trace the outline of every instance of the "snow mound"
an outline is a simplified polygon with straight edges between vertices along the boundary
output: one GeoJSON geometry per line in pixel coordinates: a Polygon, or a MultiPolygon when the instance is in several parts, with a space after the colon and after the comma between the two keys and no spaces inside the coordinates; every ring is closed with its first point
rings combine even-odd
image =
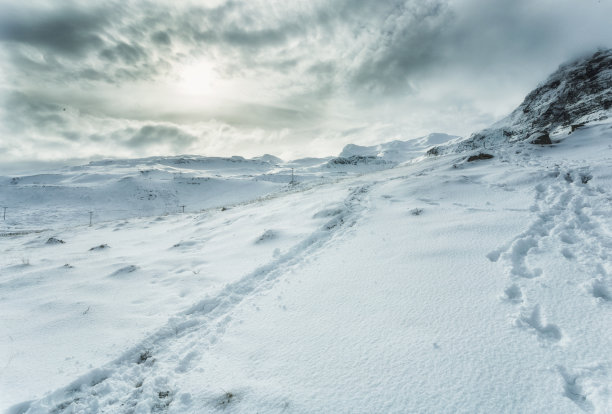
{"type": "Polygon", "coordinates": [[[251,160],[264,162],[275,165],[280,164],[282,164],[284,161],[280,158],[270,154],[264,154],[264,155],[256,157],[251,158],[251,160]]]}

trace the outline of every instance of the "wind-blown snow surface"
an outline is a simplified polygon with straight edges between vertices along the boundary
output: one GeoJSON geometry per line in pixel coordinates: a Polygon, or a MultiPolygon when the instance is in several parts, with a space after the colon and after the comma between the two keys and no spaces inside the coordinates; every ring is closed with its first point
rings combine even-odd
{"type": "Polygon", "coordinates": [[[389,169],[301,187],[225,210],[124,220],[0,238],[1,259],[0,294],[1,406],[10,413],[185,412],[314,412],[541,413],[612,412],[612,122],[583,126],[554,146],[542,147],[521,142],[494,149],[492,159],[466,163],[467,153],[424,158],[389,169]]]}

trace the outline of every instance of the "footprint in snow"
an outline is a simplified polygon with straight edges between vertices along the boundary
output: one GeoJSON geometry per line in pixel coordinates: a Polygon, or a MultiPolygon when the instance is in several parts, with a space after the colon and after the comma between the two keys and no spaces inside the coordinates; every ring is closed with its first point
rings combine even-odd
{"type": "Polygon", "coordinates": [[[512,284],[504,290],[504,293],[501,298],[503,300],[514,303],[520,303],[524,300],[522,298],[523,296],[522,291],[518,285],[514,284],[512,284]]]}
{"type": "Polygon", "coordinates": [[[540,305],[536,305],[530,312],[527,308],[524,308],[519,316],[515,319],[514,324],[516,326],[534,330],[541,339],[552,342],[557,342],[561,340],[563,335],[561,331],[557,325],[550,323],[548,323],[542,315],[540,305]]]}
{"type": "Polygon", "coordinates": [[[597,362],[584,366],[575,368],[571,370],[561,365],[557,366],[558,371],[561,376],[561,384],[563,388],[563,395],[568,398],[579,407],[582,411],[592,413],[606,413],[610,412],[610,395],[612,395],[612,384],[610,380],[611,368],[610,362],[597,362]]]}
{"type": "Polygon", "coordinates": [[[589,293],[596,299],[601,302],[612,302],[612,294],[605,282],[602,278],[597,278],[599,279],[594,279],[588,284],[586,288],[589,293]]]}
{"type": "Polygon", "coordinates": [[[561,253],[566,259],[571,260],[575,259],[575,255],[571,252],[571,250],[567,248],[563,248],[561,251],[561,253]]]}
{"type": "Polygon", "coordinates": [[[523,238],[517,239],[512,245],[509,251],[503,254],[503,256],[510,264],[510,274],[516,276],[529,279],[536,278],[542,274],[542,270],[538,268],[530,270],[525,261],[530,251],[538,246],[538,241],[533,237],[529,236],[523,238]]]}

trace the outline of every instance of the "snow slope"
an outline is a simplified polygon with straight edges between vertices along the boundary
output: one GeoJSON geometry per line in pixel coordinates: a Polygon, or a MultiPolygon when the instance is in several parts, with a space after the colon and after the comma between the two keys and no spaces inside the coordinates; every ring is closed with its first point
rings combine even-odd
{"type": "Polygon", "coordinates": [[[467,162],[463,154],[450,154],[271,197],[228,210],[121,221],[1,238],[2,260],[1,295],[3,370],[0,379],[3,406],[9,413],[86,412],[298,412],[505,412],[604,413],[612,411],[612,260],[612,123],[601,122],[579,129],[551,148],[522,143],[493,151],[494,159],[467,162]],[[53,236],[66,243],[45,244],[53,236]],[[106,242],[110,248],[88,251],[106,242]]]}

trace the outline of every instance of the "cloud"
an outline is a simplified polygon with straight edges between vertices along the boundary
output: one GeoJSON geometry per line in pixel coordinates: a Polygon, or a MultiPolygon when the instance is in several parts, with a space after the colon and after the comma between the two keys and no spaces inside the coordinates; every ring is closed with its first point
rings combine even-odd
{"type": "Polygon", "coordinates": [[[168,45],[170,41],[170,36],[153,32],[149,38],[143,35],[149,31],[144,20],[145,15],[138,16],[138,6],[116,2],[111,2],[101,6],[85,2],[64,2],[57,5],[53,2],[36,2],[32,4],[15,2],[0,6],[0,43],[14,82],[25,85],[40,84],[74,84],[101,83],[117,84],[138,80],[152,80],[161,75],[167,74],[168,65],[159,49],[168,45]]]}
{"type": "Polygon", "coordinates": [[[169,145],[172,149],[180,151],[188,147],[197,141],[197,137],[182,131],[178,128],[174,126],[160,125],[145,125],[138,130],[130,139],[126,141],[126,146],[134,148],[138,148],[150,146],[154,144],[160,144],[169,145]]]}
{"type": "Polygon", "coordinates": [[[396,5],[385,13],[382,26],[373,30],[374,34],[368,41],[368,53],[360,56],[359,66],[351,73],[351,85],[356,87],[386,94],[391,93],[403,93],[410,92],[411,88],[409,81],[414,74],[424,71],[441,62],[440,44],[443,40],[444,31],[452,21],[452,14],[446,4],[441,1],[430,1],[408,2],[396,5]]]}
{"type": "Polygon", "coordinates": [[[531,89],[562,62],[597,47],[612,47],[612,30],[607,17],[612,14],[611,1],[544,0],[537,2],[525,0],[297,0],[290,3],[279,0],[214,1],[214,5],[192,2],[111,1],[103,4],[76,0],[61,2],[37,0],[30,2],[7,0],[0,6],[0,126],[8,151],[14,158],[71,152],[87,157],[114,144],[117,155],[134,156],[158,152],[211,151],[218,153],[278,150],[296,156],[337,152],[349,139],[359,143],[418,136],[433,131],[467,135],[511,111],[531,89]]]}
{"type": "Polygon", "coordinates": [[[163,31],[157,31],[151,35],[151,40],[155,43],[162,46],[170,46],[172,43],[170,35],[167,32],[163,31]]]}
{"type": "Polygon", "coordinates": [[[106,15],[98,13],[94,10],[83,10],[79,8],[46,9],[42,10],[28,7],[19,7],[15,5],[0,6],[0,41],[37,47],[46,52],[51,52],[75,57],[81,56],[91,49],[99,47],[104,43],[99,34],[100,29],[107,24],[106,15]]]}
{"type": "Polygon", "coordinates": [[[147,55],[146,50],[137,43],[131,44],[120,42],[111,48],[104,49],[100,52],[100,56],[108,61],[115,62],[119,60],[128,65],[132,65],[136,64],[140,61],[146,59],[147,55]]]}

